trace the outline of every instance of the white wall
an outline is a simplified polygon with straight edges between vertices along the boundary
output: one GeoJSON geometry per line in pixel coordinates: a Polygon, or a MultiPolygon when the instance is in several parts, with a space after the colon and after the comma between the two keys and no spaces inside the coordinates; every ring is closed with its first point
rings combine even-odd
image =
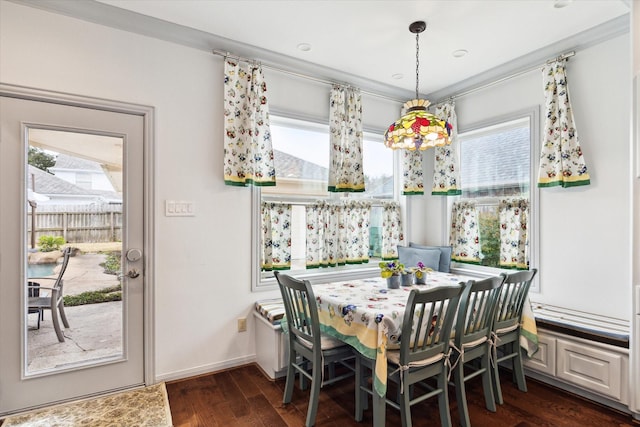
{"type": "MultiPolygon", "coordinates": [[[[254,359],[252,304],[256,299],[277,296],[277,292],[252,293],[250,281],[250,190],[225,186],[222,179],[222,59],[209,53],[6,2],[0,1],[0,82],[155,106],[156,208],[156,371],[159,379],[177,378],[235,365],[254,359]],[[185,218],[162,216],[166,199],[194,200],[197,216],[185,218]],[[249,332],[235,333],[237,317],[249,317],[249,332]]],[[[624,253],[630,247],[629,150],[630,61],[628,37],[620,37],[580,52],[568,62],[569,84],[580,140],[591,175],[591,186],[568,189],[542,189],[540,198],[541,226],[540,294],[531,296],[534,300],[626,319],[630,318],[630,255],[624,253]]],[[[533,72],[456,100],[460,128],[512,111],[543,104],[540,73],[533,72]]],[[[266,70],[271,109],[327,118],[329,86],[266,70]]],[[[428,196],[411,198],[409,203],[414,220],[407,224],[412,233],[410,240],[438,244],[442,238],[442,198],[428,196]]],[[[384,128],[397,117],[399,104],[364,95],[364,120],[367,127],[384,128]]],[[[429,159],[427,176],[431,177],[433,165],[429,159]]]]}
{"type": "MultiPolygon", "coordinates": [[[[159,379],[177,378],[210,371],[254,360],[255,353],[252,309],[256,299],[277,296],[277,292],[252,293],[250,279],[251,214],[250,189],[223,185],[222,157],[223,151],[223,59],[213,54],[0,0],[0,81],[4,83],[147,105],[155,107],[156,209],[156,341],[156,372],[159,379]],[[164,217],[164,203],[167,199],[195,201],[195,217],[164,217]],[[245,333],[236,333],[237,317],[247,317],[249,330],[245,333]]],[[[303,115],[328,118],[329,86],[267,70],[268,96],[271,108],[303,115]]],[[[383,128],[395,119],[399,109],[399,104],[364,95],[365,126],[383,128]]]]}
{"type": "MultiPolygon", "coordinates": [[[[622,36],[581,51],[569,60],[567,67],[569,91],[579,138],[591,177],[591,185],[571,188],[540,188],[540,258],[539,267],[540,293],[530,295],[534,301],[630,320],[631,313],[630,240],[630,204],[629,133],[631,81],[629,76],[630,62],[630,40],[628,36],[622,36]]],[[[541,73],[537,70],[456,99],[456,111],[460,130],[478,123],[531,107],[540,106],[541,132],[544,125],[544,102],[541,73]]],[[[442,198],[426,195],[424,200],[416,202],[421,208],[426,206],[427,222],[422,224],[412,223],[415,239],[437,244],[442,237],[442,198]]],[[[433,164],[432,156],[428,156],[427,176],[432,176],[433,164]]]]}

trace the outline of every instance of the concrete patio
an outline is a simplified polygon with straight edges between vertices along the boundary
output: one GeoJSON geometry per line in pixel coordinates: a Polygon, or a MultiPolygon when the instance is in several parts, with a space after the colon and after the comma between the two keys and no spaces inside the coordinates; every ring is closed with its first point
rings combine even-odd
{"type": "MultiPolygon", "coordinates": [[[[40,321],[40,329],[36,329],[37,323],[36,314],[29,314],[27,338],[28,346],[27,358],[28,372],[33,373],[54,369],[65,369],[78,364],[94,363],[120,355],[122,351],[122,301],[83,305],[65,308],[70,327],[64,330],[65,342],[59,342],[53,327],[50,310],[44,310],[44,321],[40,321]]],[[[88,291],[97,290],[118,285],[117,276],[104,273],[100,263],[104,262],[106,255],[97,253],[80,253],[70,259],[64,278],[64,295],[74,295],[88,291]]]]}

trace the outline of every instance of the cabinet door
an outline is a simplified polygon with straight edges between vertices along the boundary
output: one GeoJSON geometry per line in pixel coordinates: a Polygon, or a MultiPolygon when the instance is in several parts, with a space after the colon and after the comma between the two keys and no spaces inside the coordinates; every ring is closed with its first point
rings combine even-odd
{"type": "Polygon", "coordinates": [[[584,388],[621,401],[626,400],[627,366],[626,357],[622,354],[607,350],[588,346],[579,343],[557,338],[557,377],[584,388]]]}
{"type": "Polygon", "coordinates": [[[526,367],[552,376],[556,376],[556,338],[544,334],[539,332],[538,337],[538,351],[529,359],[526,358],[524,363],[526,367]]]}

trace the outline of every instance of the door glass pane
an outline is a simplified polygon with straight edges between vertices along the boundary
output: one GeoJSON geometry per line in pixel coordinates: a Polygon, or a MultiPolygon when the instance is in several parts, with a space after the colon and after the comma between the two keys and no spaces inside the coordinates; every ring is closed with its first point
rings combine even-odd
{"type": "Polygon", "coordinates": [[[25,375],[38,375],[120,360],[123,356],[123,295],[120,276],[123,228],[123,137],[29,127],[27,131],[28,149],[25,183],[27,239],[24,330],[25,334],[25,375]],[[64,251],[68,247],[70,255],[59,286],[59,276],[64,264],[64,251]],[[55,317],[60,327],[55,327],[55,317]],[[61,300],[57,309],[55,303],[61,300]]]}

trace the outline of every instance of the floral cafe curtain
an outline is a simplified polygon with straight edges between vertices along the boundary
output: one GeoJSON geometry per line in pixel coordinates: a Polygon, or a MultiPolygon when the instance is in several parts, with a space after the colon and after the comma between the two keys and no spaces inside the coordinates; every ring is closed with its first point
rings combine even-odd
{"type": "Polygon", "coordinates": [[[278,203],[272,202],[262,202],[261,206],[262,226],[262,270],[288,270],[291,266],[291,217],[292,209],[291,204],[278,203]]]}
{"type": "Polygon", "coordinates": [[[396,202],[384,202],[383,205],[382,232],[381,257],[385,260],[390,260],[397,259],[398,257],[397,247],[404,239],[401,221],[401,216],[400,205],[396,202]]]}
{"type": "Polygon", "coordinates": [[[407,196],[424,194],[424,176],[422,167],[423,161],[423,151],[417,150],[401,150],[402,160],[402,168],[403,172],[402,179],[402,185],[403,187],[402,194],[407,196]]]}
{"type": "Polygon", "coordinates": [[[225,59],[224,96],[224,179],[226,185],[245,186],[252,184],[258,186],[275,186],[276,179],[270,129],[268,106],[266,95],[266,87],[261,66],[256,64],[247,64],[225,59]]]}
{"type": "Polygon", "coordinates": [[[551,187],[555,186],[570,187],[590,184],[590,179],[575,127],[573,114],[569,99],[567,80],[565,69],[566,59],[562,59],[545,65],[543,69],[543,83],[545,96],[546,112],[545,127],[541,152],[538,182],[538,187],[551,187]]]}
{"type": "Polygon", "coordinates": [[[365,189],[362,152],[363,140],[361,94],[359,90],[355,88],[333,85],[330,96],[330,165],[328,183],[328,192],[363,192],[365,189]]]}
{"type": "Polygon", "coordinates": [[[351,201],[334,203],[320,201],[307,206],[306,211],[306,268],[315,268],[349,264],[368,263],[370,210],[371,206],[369,202],[359,201],[351,201]]]}
{"type": "Polygon", "coordinates": [[[500,266],[505,268],[524,269],[528,269],[528,233],[529,203],[527,199],[505,199],[500,201],[499,206],[500,234],[500,266]]]}
{"type": "Polygon", "coordinates": [[[434,156],[434,169],[432,195],[438,195],[449,196],[461,194],[460,171],[460,165],[458,153],[457,117],[455,111],[455,106],[453,102],[448,102],[437,107],[434,115],[452,125],[451,134],[451,144],[440,147],[435,147],[434,156]]]}
{"type": "Polygon", "coordinates": [[[479,228],[478,213],[475,201],[458,201],[453,203],[451,216],[450,244],[453,248],[452,253],[452,260],[460,262],[475,264],[480,264],[481,260],[479,237],[479,228]]]}

